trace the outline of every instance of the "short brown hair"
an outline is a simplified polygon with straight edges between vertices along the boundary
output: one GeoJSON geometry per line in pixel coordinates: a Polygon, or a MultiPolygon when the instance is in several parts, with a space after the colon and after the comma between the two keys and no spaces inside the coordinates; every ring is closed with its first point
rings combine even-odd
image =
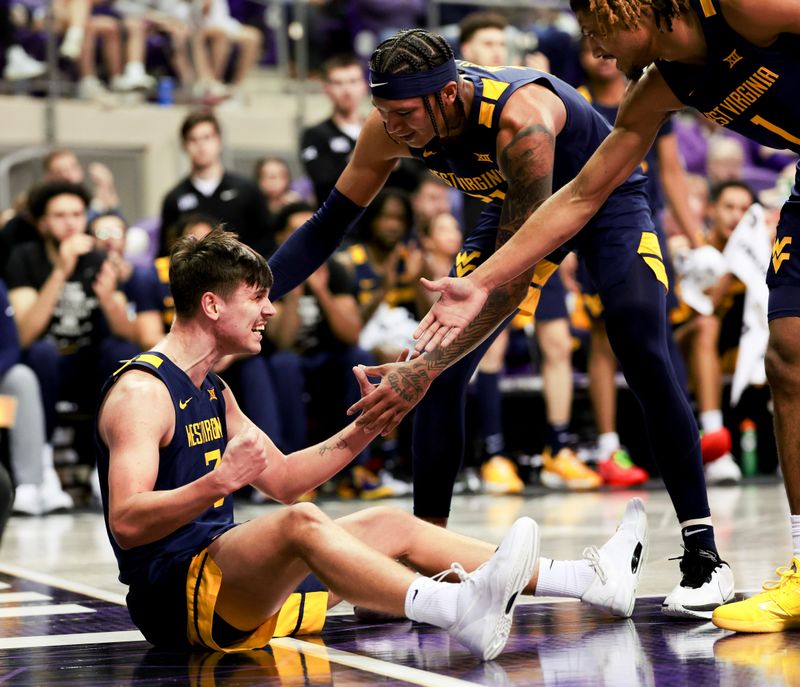
{"type": "Polygon", "coordinates": [[[177,317],[190,318],[197,314],[203,293],[212,292],[226,300],[241,284],[261,289],[270,289],[273,283],[272,273],[265,258],[238,240],[236,234],[224,230],[220,225],[200,241],[190,234],[177,240],[171,252],[169,273],[170,287],[177,317]]]}
{"type": "Polygon", "coordinates": [[[501,14],[494,12],[474,12],[467,15],[459,24],[459,44],[462,45],[469,42],[478,31],[489,28],[494,29],[505,30],[508,24],[508,20],[501,14]]]}
{"type": "Polygon", "coordinates": [[[218,120],[212,111],[207,109],[193,111],[187,115],[182,124],[180,130],[181,139],[184,143],[186,141],[193,128],[202,123],[209,123],[213,125],[218,135],[221,135],[221,128],[218,120]]]}
{"type": "Polygon", "coordinates": [[[355,67],[362,68],[362,63],[355,55],[347,54],[335,55],[329,58],[322,63],[321,68],[323,78],[326,82],[330,80],[331,74],[334,70],[355,67]]]}

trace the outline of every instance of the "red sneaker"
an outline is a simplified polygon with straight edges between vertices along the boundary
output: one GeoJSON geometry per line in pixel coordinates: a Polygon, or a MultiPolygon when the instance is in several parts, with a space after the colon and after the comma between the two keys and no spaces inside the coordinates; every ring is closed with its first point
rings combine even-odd
{"type": "Polygon", "coordinates": [[[701,447],[702,459],[704,463],[713,462],[731,451],[732,442],[730,432],[727,428],[723,427],[720,429],[702,434],[701,439],[701,447]]]}
{"type": "Polygon", "coordinates": [[[649,479],[649,474],[643,469],[635,465],[625,449],[619,448],[609,458],[602,462],[598,463],[596,470],[602,478],[604,483],[610,486],[628,487],[645,482],[649,479]]]}

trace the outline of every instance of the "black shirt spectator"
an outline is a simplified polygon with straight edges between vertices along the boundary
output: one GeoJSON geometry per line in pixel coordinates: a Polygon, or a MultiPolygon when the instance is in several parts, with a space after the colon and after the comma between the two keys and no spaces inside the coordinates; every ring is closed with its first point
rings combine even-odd
{"type": "Polygon", "coordinates": [[[237,233],[242,241],[264,255],[269,255],[274,247],[274,238],[268,229],[269,219],[266,200],[255,182],[236,173],[225,171],[218,185],[209,196],[197,188],[190,177],[186,177],[166,195],[162,204],[161,223],[161,231],[162,243],[159,255],[166,255],[165,237],[169,228],[186,215],[201,213],[212,217],[226,225],[226,229],[237,233]]]}

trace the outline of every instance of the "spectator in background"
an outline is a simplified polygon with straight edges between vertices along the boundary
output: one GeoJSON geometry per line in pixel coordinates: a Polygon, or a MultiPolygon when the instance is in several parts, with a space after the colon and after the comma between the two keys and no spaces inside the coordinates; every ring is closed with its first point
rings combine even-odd
{"type": "Polygon", "coordinates": [[[742,180],[744,168],[745,153],[743,145],[737,138],[721,134],[712,135],[708,142],[706,165],[706,176],[711,187],[727,181],[742,180]]]}
{"type": "MultiPolygon", "coordinates": [[[[463,243],[463,232],[456,218],[448,212],[444,212],[435,216],[419,229],[420,242],[423,250],[423,269],[422,276],[430,280],[435,280],[449,275],[453,263],[463,243]]],[[[422,294],[427,300],[420,311],[427,311],[435,300],[435,295],[426,291],[422,294]]]]}
{"type": "Polygon", "coordinates": [[[265,196],[269,215],[270,233],[275,233],[275,220],[282,209],[288,204],[298,202],[302,200],[299,194],[291,188],[292,177],[289,167],[285,160],[275,157],[261,158],[256,164],[254,173],[255,179],[261,191],[265,196]]]}
{"type": "Polygon", "coordinates": [[[466,16],[459,24],[459,46],[462,58],[472,63],[488,66],[500,66],[508,63],[508,52],[506,34],[507,20],[503,15],[493,12],[475,12],[466,16]]]}
{"type": "Polygon", "coordinates": [[[231,16],[228,0],[202,0],[200,17],[198,23],[199,34],[203,39],[211,41],[211,67],[215,83],[223,83],[232,52],[232,46],[236,46],[238,52],[231,80],[226,95],[230,96],[230,103],[244,105],[244,95],[242,91],[242,84],[247,76],[260,59],[262,52],[263,36],[257,28],[243,24],[231,16]]]}
{"type": "MultiPolygon", "coordinates": [[[[88,167],[88,177],[92,184],[91,189],[92,194],[89,209],[89,217],[107,213],[120,213],[120,203],[112,171],[105,165],[98,162],[91,162],[88,167]]],[[[45,180],[60,179],[76,184],[83,184],[86,179],[86,173],[75,152],[67,148],[58,148],[49,153],[43,163],[45,180]]]]}
{"type": "Polygon", "coordinates": [[[44,74],[48,65],[33,58],[19,45],[15,34],[15,30],[11,20],[9,2],[1,2],[0,7],[0,44],[5,48],[5,62],[3,72],[3,79],[7,81],[16,81],[36,78],[44,74]]]}
{"type": "Polygon", "coordinates": [[[164,329],[161,310],[162,300],[159,293],[159,283],[154,271],[134,266],[125,256],[125,248],[128,225],[124,218],[116,214],[108,213],[97,216],[90,222],[89,231],[96,241],[96,248],[106,254],[108,263],[113,267],[119,289],[124,293],[129,307],[130,329],[126,338],[142,350],[147,350],[156,344],[164,335],[164,329]]]}
{"type": "MultiPolygon", "coordinates": [[[[20,244],[41,242],[41,235],[37,229],[35,220],[29,215],[26,196],[20,200],[16,209],[0,231],[0,276],[4,275],[7,263],[13,249],[20,244]]],[[[97,214],[107,212],[120,213],[119,200],[114,181],[113,175],[107,166],[97,162],[89,164],[88,173],[93,186],[88,215],[89,220],[97,214]]],[[[55,148],[43,159],[43,181],[63,180],[75,184],[82,185],[87,175],[75,152],[67,148],[55,148]]]]}
{"type": "Polygon", "coordinates": [[[356,283],[356,293],[361,318],[365,326],[362,343],[381,363],[394,361],[402,349],[411,346],[411,333],[416,328],[418,299],[423,298],[426,305],[428,299],[420,294],[419,278],[423,268],[423,257],[420,249],[411,239],[413,220],[410,198],[402,190],[388,188],[381,191],[364,212],[359,225],[359,232],[364,241],[352,245],[341,255],[356,283]]]}
{"type": "Polygon", "coordinates": [[[153,33],[165,34],[169,40],[169,61],[181,83],[190,87],[195,80],[195,71],[210,78],[211,72],[209,59],[205,51],[196,51],[190,56],[190,46],[193,36],[190,26],[181,18],[171,16],[172,8],[187,4],[177,0],[113,0],[113,8],[121,18],[125,30],[126,42],[125,48],[127,62],[121,81],[130,88],[151,89],[156,81],[146,73],[145,67],[147,36],[153,33]]]}
{"type": "Polygon", "coordinates": [[[361,63],[355,56],[341,55],[326,60],[322,65],[323,87],[332,107],[332,112],[329,118],[303,131],[300,146],[300,158],[306,172],[312,181],[317,202],[322,203],[327,197],[350,158],[364,120],[360,108],[367,96],[367,86],[361,63]]]}
{"type": "Polygon", "coordinates": [[[97,4],[97,0],[56,0],[53,4],[57,30],[66,32],[59,51],[62,56],[76,62],[80,78],[77,90],[78,97],[89,100],[95,100],[105,105],[114,105],[115,101],[102,81],[98,78],[96,70],[96,45],[99,40],[105,68],[111,85],[114,90],[129,90],[127,82],[122,80],[121,35],[120,26],[116,17],[105,15],[92,15],[92,6],[97,4]]]}
{"type": "MultiPolygon", "coordinates": [[[[725,444],[730,445],[729,430],[723,426],[722,403],[722,365],[720,356],[727,350],[733,351],[734,361],[728,365],[730,372],[735,365],[735,353],[741,332],[745,286],[728,272],[721,254],[731,234],[755,200],[754,193],[744,182],[733,180],[720,183],[713,187],[708,212],[709,222],[706,236],[708,245],[690,253],[684,260],[682,294],[683,299],[693,310],[691,318],[677,330],[676,335],[685,352],[692,377],[700,423],[706,441],[714,434],[726,436],[725,444]],[[703,292],[690,288],[690,282],[694,276],[706,279],[696,272],[716,272],[703,292]]],[[[729,452],[705,465],[707,484],[741,481],[741,471],[729,452]]]]}
{"type": "MultiPolygon", "coordinates": [[[[14,496],[14,512],[30,515],[40,515],[59,510],[72,508],[74,503],[70,495],[63,490],[58,476],[53,466],[53,447],[45,440],[45,424],[43,404],[38,380],[30,368],[20,362],[20,349],[16,327],[5,284],[0,280],[0,394],[4,395],[2,413],[8,430],[10,463],[16,485],[14,496]]],[[[0,532],[5,522],[5,512],[2,493],[4,475],[0,475],[0,532]]]]}
{"type": "Polygon", "coordinates": [[[122,339],[131,332],[125,296],[117,288],[115,271],[105,255],[95,249],[95,240],[86,231],[89,194],[82,186],[59,180],[46,182],[32,190],[29,197],[30,213],[43,240],[15,247],[9,262],[6,279],[25,363],[34,370],[40,384],[46,420],[46,437],[50,440],[55,426],[56,404],[58,400],[70,400],[84,410],[93,411],[97,393],[104,378],[119,365],[118,361],[128,359],[137,353],[136,347],[122,339]]]}
{"type": "Polygon", "coordinates": [[[225,225],[226,229],[237,233],[242,241],[263,255],[270,255],[274,246],[274,237],[269,230],[269,219],[266,200],[255,182],[238,174],[225,170],[221,160],[222,148],[221,128],[214,114],[206,109],[188,114],[182,123],[180,133],[182,143],[191,165],[190,174],[167,193],[162,203],[160,256],[167,255],[166,235],[170,227],[186,215],[197,213],[207,214],[217,222],[225,225]]]}

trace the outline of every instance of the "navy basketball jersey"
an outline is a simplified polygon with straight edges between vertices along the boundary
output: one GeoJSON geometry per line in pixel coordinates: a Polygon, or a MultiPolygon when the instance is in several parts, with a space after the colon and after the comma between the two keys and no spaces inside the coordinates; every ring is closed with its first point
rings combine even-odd
{"type": "Polygon", "coordinates": [[[657,61],[657,68],[673,92],[684,104],[694,107],[709,120],[738,132],[764,145],[779,149],[788,148],[800,153],[800,35],[781,33],[773,44],[765,48],[754,46],[729,26],[722,15],[719,0],[690,0],[692,8],[699,18],[707,47],[706,64],[692,65],[677,62],[657,61]]]}
{"type": "MultiPolygon", "coordinates": [[[[163,381],[171,396],[175,415],[175,431],[170,443],[159,450],[159,465],[154,491],[174,489],[193,482],[219,466],[227,443],[226,410],[223,393],[224,383],[214,373],[208,374],[199,390],[186,374],[163,354],[151,351],[133,358],[114,373],[105,384],[100,396],[100,404],[114,384],[129,370],[143,370],[163,381]]],[[[117,545],[108,526],[108,484],[109,450],[96,431],[95,435],[98,451],[98,464],[104,515],[110,540],[120,568],[120,581],[126,584],[137,582],[154,583],[172,564],[188,560],[205,547],[217,536],[234,525],[232,494],[218,501],[191,522],[156,542],[124,550],[117,545]]],[[[135,423],[137,409],[132,407],[130,420],[135,423]]]]}
{"type": "MultiPolygon", "coordinates": [[[[475,86],[474,96],[465,131],[455,140],[443,145],[439,139],[435,139],[422,149],[412,148],[411,152],[434,174],[451,186],[486,203],[503,204],[507,190],[507,183],[499,169],[496,142],[502,110],[510,97],[519,89],[533,82],[546,87],[562,100],[567,110],[566,124],[556,138],[553,184],[554,193],[575,177],[595,150],[611,131],[610,125],[569,85],[552,75],[527,67],[483,67],[459,61],[459,74],[475,86]]],[[[633,186],[641,188],[644,184],[644,178],[636,172],[619,188],[618,193],[624,193],[633,186]]]]}
{"type": "MultiPolygon", "coordinates": [[[[671,117],[662,126],[657,135],[656,140],[648,151],[642,164],[641,170],[647,179],[647,192],[651,210],[654,216],[663,208],[663,196],[660,183],[658,168],[658,160],[656,152],[656,145],[659,138],[673,132],[671,117]]],[[[577,90],[592,106],[602,116],[613,126],[618,112],[619,107],[598,104],[588,86],[582,85],[577,90]]]]}

